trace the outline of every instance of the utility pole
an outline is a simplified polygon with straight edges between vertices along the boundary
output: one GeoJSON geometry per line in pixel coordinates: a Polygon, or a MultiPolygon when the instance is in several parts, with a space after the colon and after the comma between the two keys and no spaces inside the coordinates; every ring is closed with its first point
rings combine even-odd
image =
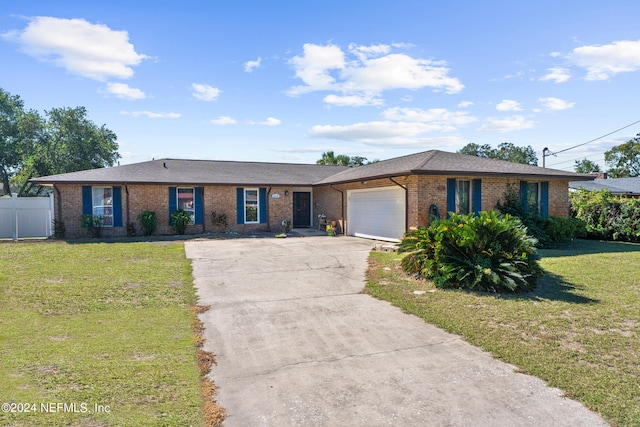
{"type": "Polygon", "coordinates": [[[552,154],[547,146],[546,148],[543,148],[542,152],[543,166],[541,167],[545,168],[546,166],[546,157],[552,154]]]}

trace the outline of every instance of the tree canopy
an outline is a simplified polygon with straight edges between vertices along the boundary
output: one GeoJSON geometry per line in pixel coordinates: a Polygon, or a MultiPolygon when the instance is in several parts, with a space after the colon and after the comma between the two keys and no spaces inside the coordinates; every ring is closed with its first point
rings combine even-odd
{"type": "Polygon", "coordinates": [[[537,165],[538,160],[534,150],[531,146],[523,147],[515,146],[513,143],[503,142],[496,149],[487,144],[479,145],[480,144],[470,143],[457,152],[463,154],[494,159],[526,164],[537,165]]]}
{"type": "Polygon", "coordinates": [[[367,161],[367,157],[357,156],[337,155],[332,151],[326,151],[328,152],[323,152],[321,158],[315,162],[316,164],[327,165],[339,165],[352,167],[357,166],[361,166],[367,163],[373,163],[378,160],[371,161],[367,161]]]}
{"type": "Polygon", "coordinates": [[[574,167],[576,173],[581,173],[588,174],[594,172],[600,172],[601,170],[600,166],[596,163],[592,161],[585,158],[586,159],[580,160],[576,160],[574,167]]]}
{"type": "Polygon", "coordinates": [[[640,176],[640,132],[634,138],[623,144],[614,147],[605,153],[605,161],[610,168],[608,172],[609,176],[614,177],[635,177],[640,176]]]}
{"type": "Polygon", "coordinates": [[[99,127],[90,120],[84,107],[68,108],[53,108],[45,113],[44,118],[35,111],[25,111],[23,101],[17,96],[13,96],[0,88],[0,177],[5,189],[5,193],[16,192],[20,195],[27,195],[37,193],[28,179],[36,177],[111,166],[121,157],[118,152],[117,135],[103,125],[99,127]]]}

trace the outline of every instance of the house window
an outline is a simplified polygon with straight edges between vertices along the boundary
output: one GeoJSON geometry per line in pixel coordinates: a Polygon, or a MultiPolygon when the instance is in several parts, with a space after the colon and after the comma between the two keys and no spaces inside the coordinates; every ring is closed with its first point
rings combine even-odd
{"type": "Polygon", "coordinates": [[[460,214],[468,214],[472,211],[471,196],[471,181],[467,180],[458,180],[456,184],[456,212],[460,214]]]}
{"type": "Polygon", "coordinates": [[[244,220],[245,223],[259,223],[259,212],[258,193],[258,189],[245,189],[244,192],[245,217],[244,220]]]}
{"type": "Polygon", "coordinates": [[[97,216],[104,216],[104,227],[113,227],[114,224],[113,219],[113,191],[112,187],[92,187],[92,215],[97,216]]]}
{"type": "Polygon", "coordinates": [[[177,188],[177,208],[182,209],[187,212],[191,215],[191,219],[190,223],[192,226],[195,222],[195,188],[177,188]]]}
{"type": "Polygon", "coordinates": [[[535,182],[527,182],[526,191],[526,211],[532,211],[534,210],[539,211],[541,203],[540,202],[540,187],[539,183],[535,182]]]}

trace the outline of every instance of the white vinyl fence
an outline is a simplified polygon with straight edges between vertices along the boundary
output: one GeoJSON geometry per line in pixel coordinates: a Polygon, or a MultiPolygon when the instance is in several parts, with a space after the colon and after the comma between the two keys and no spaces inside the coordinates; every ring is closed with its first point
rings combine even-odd
{"type": "Polygon", "coordinates": [[[11,238],[14,240],[21,238],[48,237],[53,234],[52,224],[54,208],[54,202],[53,195],[46,197],[18,197],[14,193],[11,198],[7,197],[0,198],[0,238],[11,238]]]}

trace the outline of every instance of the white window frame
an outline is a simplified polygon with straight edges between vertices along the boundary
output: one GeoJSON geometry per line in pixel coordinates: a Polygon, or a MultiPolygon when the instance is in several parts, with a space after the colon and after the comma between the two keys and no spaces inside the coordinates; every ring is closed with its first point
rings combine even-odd
{"type": "Polygon", "coordinates": [[[104,218],[104,223],[103,227],[107,227],[109,228],[113,227],[114,222],[113,213],[113,187],[109,186],[92,186],[92,215],[97,216],[102,215],[104,218]],[[109,189],[110,193],[110,197],[104,197],[104,190],[109,189]],[[100,200],[103,202],[100,204],[95,204],[96,200],[100,200]],[[110,214],[105,214],[105,211],[110,211],[110,214]],[[98,189],[101,193],[103,194],[98,193],[98,189]]]}
{"type": "Polygon", "coordinates": [[[466,213],[463,214],[468,214],[473,212],[473,180],[456,179],[456,213],[462,214],[460,207],[460,198],[461,200],[460,191],[460,183],[464,182],[468,183],[468,208],[466,213]]]}
{"type": "Polygon", "coordinates": [[[190,213],[191,219],[189,225],[195,225],[195,187],[176,187],[176,203],[178,209],[182,208],[186,212],[190,213]],[[181,206],[180,194],[181,190],[191,190],[192,197],[190,206],[186,205],[185,206],[181,206]]]}
{"type": "Polygon", "coordinates": [[[244,207],[243,205],[244,213],[244,224],[258,224],[260,221],[260,192],[258,188],[244,188],[244,207]],[[256,200],[255,204],[256,210],[256,221],[247,221],[247,214],[248,200],[247,193],[250,192],[256,192],[256,200]]]}

